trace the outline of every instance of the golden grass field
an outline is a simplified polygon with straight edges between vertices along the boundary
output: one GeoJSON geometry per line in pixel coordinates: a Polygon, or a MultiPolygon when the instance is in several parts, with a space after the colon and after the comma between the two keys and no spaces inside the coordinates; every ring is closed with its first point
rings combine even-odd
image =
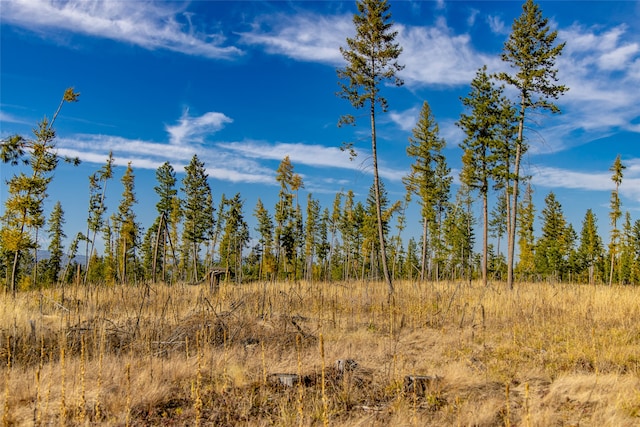
{"type": "Polygon", "coordinates": [[[334,426],[640,426],[640,288],[573,285],[519,284],[511,292],[500,282],[485,288],[478,283],[447,282],[429,283],[397,282],[395,297],[390,303],[383,283],[282,283],[222,284],[218,292],[200,286],[176,285],[71,287],[62,289],[22,292],[14,300],[8,293],[0,296],[1,419],[3,425],[34,425],[289,426],[327,425],[334,426]],[[358,362],[354,369],[339,370],[335,361],[350,359],[358,362]],[[406,386],[407,376],[426,376],[420,387],[406,386]],[[283,378],[292,378],[291,385],[283,385],[283,378]]]}

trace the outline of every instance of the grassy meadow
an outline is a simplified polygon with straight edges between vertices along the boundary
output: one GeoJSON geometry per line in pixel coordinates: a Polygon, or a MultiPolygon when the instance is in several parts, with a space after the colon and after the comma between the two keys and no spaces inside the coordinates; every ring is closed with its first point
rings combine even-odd
{"type": "Polygon", "coordinates": [[[185,285],[95,286],[20,292],[14,300],[9,293],[0,295],[1,425],[239,426],[392,426],[640,426],[640,288],[549,284],[517,284],[513,292],[496,282],[485,288],[478,283],[449,282],[431,283],[396,282],[396,296],[389,302],[384,283],[340,282],[330,283],[284,283],[222,284],[216,293],[207,287],[185,285]]]}

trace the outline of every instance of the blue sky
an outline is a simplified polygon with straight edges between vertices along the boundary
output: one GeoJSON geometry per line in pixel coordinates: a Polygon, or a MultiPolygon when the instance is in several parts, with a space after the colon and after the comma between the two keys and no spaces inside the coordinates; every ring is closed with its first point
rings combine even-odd
{"type": "MultiPolygon", "coordinates": [[[[182,169],[196,152],[205,163],[216,203],[224,192],[229,197],[240,191],[245,201],[245,217],[253,224],[252,214],[258,197],[272,210],[278,193],[274,170],[287,154],[303,178],[305,189],[330,209],[335,193],[352,189],[363,202],[372,182],[367,117],[363,115],[356,128],[337,128],[338,116],[355,112],[347,102],[337,97],[336,68],[344,65],[339,49],[353,33],[354,2],[150,1],[87,1],[1,0],[0,5],[0,136],[27,134],[40,118],[52,115],[65,88],[72,86],[81,93],[79,104],[66,104],[56,123],[59,154],[79,157],[84,162],[78,167],[60,165],[51,186],[47,212],[56,200],[62,201],[68,237],[85,229],[88,204],[88,176],[103,165],[111,149],[118,165],[116,178],[108,184],[109,215],[115,211],[123,189],[119,180],[130,161],[135,171],[138,221],[147,228],[155,218],[155,168],[169,160],[182,179],[182,169]],[[338,149],[343,141],[352,141],[361,155],[353,162],[338,149]]],[[[627,167],[620,191],[623,209],[640,218],[640,1],[557,1],[540,3],[542,11],[567,45],[558,64],[560,81],[571,89],[558,102],[563,115],[532,114],[526,132],[531,147],[524,161],[524,172],[532,176],[537,212],[541,212],[545,195],[555,192],[568,219],[579,232],[586,209],[592,208],[598,217],[600,233],[608,240],[608,206],[612,184],[609,169],[618,153],[627,167]]],[[[406,155],[407,141],[424,100],[430,104],[448,148],[444,151],[456,181],[460,165],[462,133],[454,124],[463,110],[459,98],[466,95],[476,70],[486,63],[490,72],[506,70],[499,56],[514,19],[521,14],[521,1],[391,1],[391,10],[402,49],[404,87],[384,89],[391,109],[378,117],[380,171],[392,200],[403,199],[402,177],[408,173],[411,160],[406,155]]],[[[406,234],[420,234],[417,207],[410,209],[406,234]]],[[[9,165],[0,165],[3,182],[17,170],[9,165]]],[[[6,185],[0,188],[3,212],[6,185]]]]}

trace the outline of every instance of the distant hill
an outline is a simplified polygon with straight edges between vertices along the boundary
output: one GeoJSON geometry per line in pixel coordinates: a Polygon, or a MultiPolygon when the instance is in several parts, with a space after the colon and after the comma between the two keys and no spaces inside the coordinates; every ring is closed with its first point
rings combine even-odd
{"type": "MultiPolygon", "coordinates": [[[[49,259],[50,255],[49,251],[43,250],[38,250],[37,253],[38,261],[43,261],[41,260],[49,259]]],[[[87,257],[84,255],[76,255],[73,260],[81,265],[86,265],[87,257]]],[[[67,255],[63,255],[62,262],[62,266],[66,265],[68,259],[67,255]]]]}

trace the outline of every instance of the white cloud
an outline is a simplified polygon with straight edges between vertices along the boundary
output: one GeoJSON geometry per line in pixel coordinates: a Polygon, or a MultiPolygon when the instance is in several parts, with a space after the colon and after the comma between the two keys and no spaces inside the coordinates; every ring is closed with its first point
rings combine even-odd
{"type": "Polygon", "coordinates": [[[403,48],[403,53],[399,61],[406,66],[401,75],[408,85],[422,86],[427,85],[443,85],[447,86],[468,84],[473,78],[477,69],[485,63],[492,71],[501,68],[499,57],[482,54],[473,48],[470,36],[466,34],[454,35],[441,20],[435,27],[409,27],[397,24],[398,36],[398,42],[403,48]]]}
{"type": "Polygon", "coordinates": [[[489,26],[492,33],[502,35],[510,34],[511,28],[507,27],[501,17],[492,15],[487,16],[487,23],[489,26]]]}
{"type": "Polygon", "coordinates": [[[633,59],[640,49],[638,43],[633,43],[621,46],[609,52],[602,54],[599,59],[599,66],[604,70],[623,70],[627,68],[630,59],[633,59]]]}
{"type": "Polygon", "coordinates": [[[387,116],[401,129],[404,131],[411,131],[415,126],[420,115],[420,111],[418,107],[414,107],[407,110],[399,112],[397,111],[390,111],[387,116]]]}
{"type": "Polygon", "coordinates": [[[188,143],[202,143],[205,137],[218,131],[227,123],[234,121],[222,113],[214,112],[208,112],[201,116],[197,117],[189,117],[188,110],[184,112],[177,125],[169,126],[165,127],[170,136],[170,144],[180,145],[188,143]]]}
{"type": "Polygon", "coordinates": [[[262,166],[254,160],[238,156],[231,152],[220,150],[217,146],[179,145],[158,142],[135,140],[105,135],[91,135],[83,134],[67,138],[60,138],[58,144],[58,153],[63,156],[77,157],[84,162],[103,164],[110,150],[115,153],[115,165],[126,166],[130,161],[134,168],[155,170],[166,161],[170,161],[176,171],[182,171],[196,153],[207,167],[207,172],[210,177],[229,182],[262,183],[273,183],[273,170],[262,166]]]}
{"type": "MultiPolygon", "coordinates": [[[[183,171],[195,153],[206,164],[208,176],[223,181],[234,182],[274,184],[275,169],[264,164],[265,161],[281,160],[287,155],[295,165],[306,166],[319,169],[332,168],[355,171],[361,173],[368,169],[366,155],[360,156],[366,160],[351,162],[347,154],[336,147],[327,147],[316,144],[290,143],[271,143],[251,140],[228,142],[214,141],[211,135],[231,120],[222,113],[210,112],[198,117],[190,117],[186,111],[175,126],[166,126],[168,142],[159,142],[124,138],[119,136],[90,134],[79,134],[58,139],[58,153],[63,156],[76,157],[85,162],[103,164],[109,152],[115,153],[115,163],[125,167],[130,161],[134,168],[149,169],[155,170],[166,161],[170,162],[177,171],[183,171]],[[203,144],[204,138],[209,136],[207,143],[203,144]]],[[[397,182],[405,172],[386,167],[383,160],[380,160],[380,175],[386,178],[397,182]]],[[[326,182],[326,174],[320,174],[309,181],[309,185],[321,192],[326,182]]]]}
{"type": "MultiPolygon", "coordinates": [[[[564,113],[550,117],[534,113],[529,115],[531,153],[557,152],[607,136],[616,130],[640,132],[640,91],[628,89],[640,86],[640,44],[628,40],[628,28],[624,25],[604,30],[575,25],[559,30],[558,42],[567,41],[566,48],[557,62],[560,81],[571,89],[556,102],[564,113]]],[[[409,87],[467,85],[474,76],[477,69],[485,63],[492,72],[506,69],[498,54],[486,54],[475,49],[468,34],[455,34],[447,25],[444,19],[439,19],[434,26],[406,26],[396,22],[397,41],[404,49],[399,61],[406,66],[400,75],[409,87]]],[[[296,60],[318,62],[334,66],[344,65],[338,47],[345,45],[345,38],[351,35],[353,26],[350,15],[323,16],[310,14],[292,16],[277,16],[266,19],[251,32],[242,34],[243,43],[263,45],[269,53],[284,55],[296,60]]],[[[410,130],[415,122],[411,117],[411,111],[391,112],[389,118],[404,130],[410,130]]],[[[487,21],[494,33],[507,34],[510,30],[499,16],[488,16],[487,21]]]]}
{"type": "MultiPolygon", "coordinates": [[[[611,172],[607,170],[599,172],[589,171],[576,171],[559,168],[542,166],[537,166],[532,172],[532,182],[537,185],[549,188],[554,188],[575,189],[589,191],[603,191],[610,192],[614,189],[614,185],[611,179],[611,172]]],[[[636,202],[640,202],[640,159],[623,160],[623,164],[627,166],[622,183],[619,189],[621,196],[628,198],[636,202]]]]}
{"type": "MultiPolygon", "coordinates": [[[[484,64],[495,70],[500,66],[499,58],[477,52],[472,46],[470,37],[466,34],[456,35],[451,33],[444,20],[440,18],[434,27],[423,27],[407,26],[397,23],[395,28],[398,32],[397,42],[404,49],[399,61],[406,68],[398,74],[410,85],[450,85],[467,84],[473,77],[477,69],[484,64]]],[[[346,45],[346,38],[352,36],[354,31],[351,15],[340,15],[326,16],[310,14],[299,14],[294,16],[276,15],[261,20],[251,32],[240,33],[241,43],[263,46],[268,53],[282,55],[301,61],[318,62],[334,66],[344,66],[344,61],[338,47],[346,45]]]]}
{"type": "Polygon", "coordinates": [[[24,120],[14,116],[10,114],[0,110],[0,122],[9,123],[24,124],[28,124],[28,122],[24,120]]]}
{"type": "Polygon", "coordinates": [[[542,166],[538,166],[534,168],[532,176],[532,182],[538,185],[546,187],[555,188],[578,189],[594,191],[603,191],[611,189],[610,173],[606,172],[595,173],[593,172],[584,172],[574,171],[558,168],[542,166]]]}
{"type": "Polygon", "coordinates": [[[277,160],[281,160],[286,156],[290,157],[292,163],[321,167],[334,167],[352,169],[352,164],[349,160],[348,155],[344,153],[337,147],[327,147],[320,145],[313,145],[298,143],[281,143],[271,144],[263,142],[232,142],[230,143],[221,143],[219,146],[240,154],[250,158],[255,158],[277,160]]]}
{"type": "Polygon", "coordinates": [[[616,132],[640,133],[640,90],[635,89],[640,86],[640,49],[637,43],[631,43],[625,39],[633,38],[633,34],[627,34],[627,26],[620,26],[605,30],[574,25],[566,29],[559,29],[558,42],[566,41],[566,47],[557,62],[558,76],[561,84],[568,86],[570,90],[556,101],[564,114],[548,117],[535,114],[530,116],[535,123],[529,123],[536,131],[529,134],[532,154],[556,152],[564,150],[606,137],[616,132]]]}
{"type": "Polygon", "coordinates": [[[62,2],[47,0],[16,0],[2,2],[2,21],[43,33],[55,32],[60,30],[129,43],[148,49],[164,49],[185,54],[216,59],[228,59],[242,54],[241,50],[233,46],[224,46],[225,39],[221,34],[197,33],[192,25],[190,15],[181,13],[176,7],[176,2],[124,1],[119,0],[101,1],[69,0],[62,2]]]}
{"type": "Polygon", "coordinates": [[[262,45],[268,53],[283,55],[293,59],[301,61],[319,62],[336,66],[342,64],[343,60],[338,47],[345,44],[346,37],[350,36],[354,33],[351,15],[326,16],[307,14],[299,14],[291,16],[280,14],[264,18],[254,25],[253,31],[240,33],[242,43],[250,45],[262,45]]]}
{"type": "Polygon", "coordinates": [[[476,19],[478,15],[481,12],[477,9],[473,8],[470,13],[467,19],[467,24],[470,28],[471,27],[474,25],[475,25],[476,19]]]}

